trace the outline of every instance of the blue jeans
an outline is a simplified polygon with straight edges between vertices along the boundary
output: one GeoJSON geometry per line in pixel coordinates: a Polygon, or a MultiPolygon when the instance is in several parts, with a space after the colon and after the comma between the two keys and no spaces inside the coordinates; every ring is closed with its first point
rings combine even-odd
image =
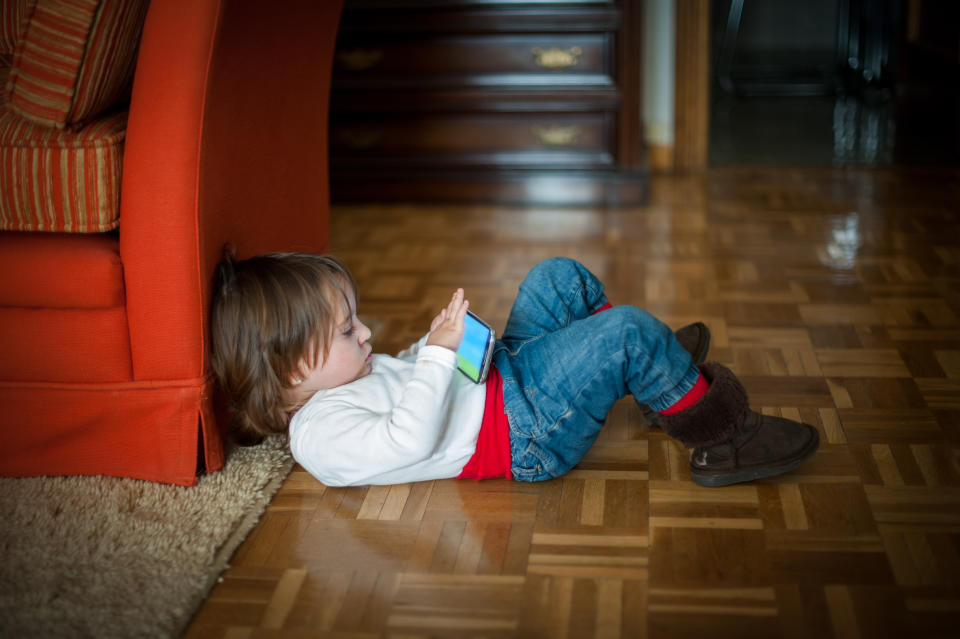
{"type": "Polygon", "coordinates": [[[591,447],[615,402],[629,393],[654,410],[666,410],[693,388],[699,373],[687,351],[677,342],[671,329],[641,308],[620,306],[592,315],[607,302],[602,283],[580,263],[564,258],[553,258],[535,266],[522,283],[505,329],[496,346],[493,361],[502,376],[505,408],[510,428],[513,479],[536,482],[560,476],[576,465],[591,447]]]}

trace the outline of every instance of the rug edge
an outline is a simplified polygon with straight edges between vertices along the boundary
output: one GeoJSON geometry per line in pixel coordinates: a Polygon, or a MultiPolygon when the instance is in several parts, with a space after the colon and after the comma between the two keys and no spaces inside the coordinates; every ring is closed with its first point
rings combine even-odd
{"type": "Polygon", "coordinates": [[[292,471],[295,464],[295,460],[291,458],[285,461],[279,473],[274,476],[262,488],[260,503],[256,505],[238,521],[234,529],[217,551],[211,562],[212,571],[206,582],[202,586],[189,614],[185,615],[184,625],[176,629],[176,636],[182,636],[190,626],[194,618],[205,602],[225,571],[230,567],[229,561],[242,543],[259,522],[273,498],[292,471]]]}

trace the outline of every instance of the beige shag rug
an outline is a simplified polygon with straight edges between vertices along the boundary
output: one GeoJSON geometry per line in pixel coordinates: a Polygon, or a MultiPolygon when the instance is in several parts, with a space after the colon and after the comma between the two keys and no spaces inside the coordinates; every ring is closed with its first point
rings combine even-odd
{"type": "Polygon", "coordinates": [[[231,449],[222,471],[202,477],[197,486],[189,488],[107,477],[0,478],[0,637],[178,637],[223,571],[235,549],[250,532],[294,464],[283,439],[273,438],[255,447],[231,449]]]}

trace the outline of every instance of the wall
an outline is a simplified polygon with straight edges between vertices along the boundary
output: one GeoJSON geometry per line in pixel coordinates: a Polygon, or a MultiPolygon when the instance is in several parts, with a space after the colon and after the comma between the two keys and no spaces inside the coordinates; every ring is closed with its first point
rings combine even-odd
{"type": "Polygon", "coordinates": [[[654,170],[672,167],[672,153],[674,142],[674,96],[675,26],[676,14],[674,0],[647,0],[644,4],[643,62],[642,117],[650,165],[654,170]]]}

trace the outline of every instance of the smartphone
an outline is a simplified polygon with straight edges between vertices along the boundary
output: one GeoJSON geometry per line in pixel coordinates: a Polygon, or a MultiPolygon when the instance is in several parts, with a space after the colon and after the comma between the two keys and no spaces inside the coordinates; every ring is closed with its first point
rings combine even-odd
{"type": "Polygon", "coordinates": [[[490,368],[493,353],[495,338],[495,331],[485,322],[468,310],[465,316],[465,327],[463,339],[457,351],[458,369],[477,384],[485,382],[490,368]]]}

